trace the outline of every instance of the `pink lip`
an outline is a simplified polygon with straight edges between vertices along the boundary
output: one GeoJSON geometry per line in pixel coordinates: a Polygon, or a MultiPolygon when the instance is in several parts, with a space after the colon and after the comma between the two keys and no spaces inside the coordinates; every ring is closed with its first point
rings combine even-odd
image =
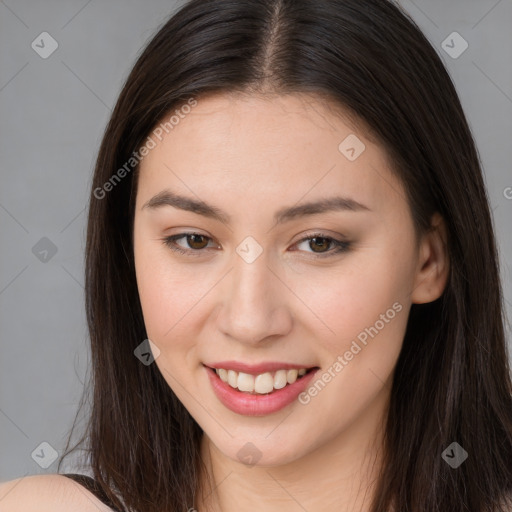
{"type": "MultiPolygon", "coordinates": [[[[295,383],[290,384],[279,390],[275,390],[271,394],[263,395],[251,394],[245,393],[233,388],[221,380],[214,370],[205,366],[206,371],[214,392],[222,404],[233,412],[248,416],[262,416],[276,412],[282,409],[296,400],[299,394],[307,387],[319,368],[311,371],[299,379],[295,383]]],[[[282,365],[276,369],[286,369],[282,365]]],[[[267,364],[264,368],[270,368],[267,364]]],[[[224,365],[219,367],[226,368],[224,365]]]]}
{"type": "Polygon", "coordinates": [[[299,364],[293,364],[281,362],[271,362],[255,364],[250,364],[234,361],[220,361],[222,362],[209,363],[204,365],[211,368],[232,370],[249,374],[256,375],[267,372],[271,372],[283,369],[308,369],[314,367],[312,366],[307,367],[299,364]]]}

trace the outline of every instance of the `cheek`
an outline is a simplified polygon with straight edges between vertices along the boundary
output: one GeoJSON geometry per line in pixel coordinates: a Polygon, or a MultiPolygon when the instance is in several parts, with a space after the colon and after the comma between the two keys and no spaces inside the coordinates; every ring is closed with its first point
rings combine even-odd
{"type": "Polygon", "coordinates": [[[215,283],[215,279],[211,272],[204,272],[204,279],[198,276],[197,269],[193,266],[179,265],[173,264],[167,250],[158,246],[159,241],[149,240],[146,247],[136,247],[135,253],[137,284],[146,329],[148,336],[163,352],[168,352],[172,345],[173,353],[190,348],[191,341],[197,337],[192,334],[201,328],[202,300],[215,283]]]}
{"type": "Polygon", "coordinates": [[[310,287],[307,304],[313,304],[315,313],[329,329],[322,329],[325,335],[317,337],[319,351],[323,352],[321,362],[322,369],[302,399],[302,404],[310,404],[319,423],[332,424],[333,433],[339,424],[332,421],[332,410],[342,410],[344,421],[349,423],[380,394],[392,372],[400,353],[405,332],[410,304],[404,297],[404,291],[407,287],[408,278],[406,261],[398,262],[381,254],[381,258],[359,258],[357,266],[351,266],[350,273],[339,271],[321,286],[310,287]]]}
{"type": "Polygon", "coordinates": [[[160,345],[172,331],[173,327],[183,315],[184,301],[180,301],[179,297],[184,297],[183,282],[172,275],[169,261],[163,249],[158,246],[159,240],[144,239],[136,235],[134,248],[137,285],[147,333],[150,339],[160,345]]]}
{"type": "MultiPolygon", "coordinates": [[[[400,345],[407,320],[407,311],[409,306],[410,284],[411,278],[408,267],[407,257],[403,255],[399,258],[391,248],[385,249],[375,247],[375,250],[369,250],[355,257],[353,262],[348,260],[337,268],[329,272],[324,271],[317,273],[314,279],[304,280],[302,288],[296,288],[298,294],[311,309],[314,314],[308,313],[309,317],[314,319],[322,335],[323,346],[332,358],[350,349],[353,340],[359,340],[362,347],[374,337],[383,340],[381,346],[400,345]]],[[[367,357],[380,357],[374,351],[365,350],[367,357]]]]}
{"type": "Polygon", "coordinates": [[[141,251],[136,265],[139,294],[147,336],[158,348],[160,352],[155,362],[165,380],[181,400],[187,403],[187,395],[182,395],[182,389],[188,385],[190,375],[189,358],[192,365],[195,360],[195,347],[193,331],[198,326],[193,324],[198,321],[194,314],[197,308],[193,308],[200,298],[190,291],[194,288],[182,274],[178,276],[171,272],[172,267],[165,257],[158,256],[154,250],[152,254],[141,251]]]}

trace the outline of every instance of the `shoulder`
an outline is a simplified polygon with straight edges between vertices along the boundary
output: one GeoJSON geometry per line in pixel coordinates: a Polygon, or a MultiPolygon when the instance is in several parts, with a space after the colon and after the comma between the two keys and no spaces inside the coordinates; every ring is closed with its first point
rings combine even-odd
{"type": "Polygon", "coordinates": [[[72,510],[79,512],[112,512],[112,510],[81,485],[69,478],[59,474],[46,474],[42,475],[29,475],[5,482],[0,483],[0,509],[4,512],[68,512],[72,510]]]}

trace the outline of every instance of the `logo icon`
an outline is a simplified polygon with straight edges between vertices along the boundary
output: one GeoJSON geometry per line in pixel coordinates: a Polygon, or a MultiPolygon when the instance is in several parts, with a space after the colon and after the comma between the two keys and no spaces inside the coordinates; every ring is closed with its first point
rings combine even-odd
{"type": "Polygon", "coordinates": [[[151,340],[147,339],[138,345],[134,351],[134,355],[145,365],[148,366],[154,362],[160,355],[160,350],[151,340]]]}
{"type": "Polygon", "coordinates": [[[47,442],[43,442],[36,447],[36,449],[30,454],[33,459],[41,468],[46,469],[56,460],[58,456],[58,452],[47,442]]]}
{"type": "Polygon", "coordinates": [[[339,144],[338,149],[349,161],[354,161],[363,153],[366,148],[365,144],[354,134],[350,134],[339,144]]]}
{"type": "Polygon", "coordinates": [[[252,236],[248,236],[237,246],[236,251],[244,261],[249,264],[253,262],[260,256],[263,251],[263,249],[260,245],[252,236]]]}
{"type": "Polygon", "coordinates": [[[453,468],[455,469],[461,465],[468,457],[468,453],[463,449],[463,447],[456,442],[453,442],[443,451],[442,456],[443,460],[453,468]]]}
{"type": "Polygon", "coordinates": [[[32,48],[41,58],[46,59],[51,56],[58,47],[57,41],[47,32],[42,32],[32,41],[31,46],[32,48]]]}
{"type": "Polygon", "coordinates": [[[42,237],[32,248],[32,253],[43,263],[47,263],[57,252],[57,247],[51,240],[46,237],[42,237]]]}
{"type": "Polygon", "coordinates": [[[262,452],[251,442],[247,442],[237,453],[237,458],[244,464],[249,466],[253,466],[260,460],[262,456],[262,452]]]}
{"type": "Polygon", "coordinates": [[[444,50],[451,58],[456,59],[458,58],[465,52],[469,45],[467,41],[457,32],[453,32],[443,41],[441,45],[444,50]]]}

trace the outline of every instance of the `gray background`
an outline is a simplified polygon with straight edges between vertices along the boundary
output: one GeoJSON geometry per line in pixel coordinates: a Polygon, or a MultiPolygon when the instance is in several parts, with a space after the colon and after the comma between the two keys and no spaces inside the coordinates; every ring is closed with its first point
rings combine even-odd
{"type": "MultiPolygon", "coordinates": [[[[45,441],[61,454],[66,436],[74,417],[90,361],[85,320],[83,290],[83,256],[85,244],[86,208],[94,161],[104,129],[121,86],[142,47],[180,3],[168,0],[126,1],[74,0],[70,1],[0,0],[0,145],[1,177],[0,200],[1,251],[0,268],[0,481],[9,480],[27,474],[56,473],[57,461],[45,468],[37,464],[31,454],[45,441]],[[56,51],[44,60],[30,44],[46,31],[59,43],[56,51]],[[40,250],[54,246],[58,252],[45,255],[40,250]]],[[[510,319],[512,292],[510,275],[512,248],[512,171],[512,0],[404,0],[399,2],[413,17],[439,52],[456,84],[481,156],[499,244],[506,305],[510,319]],[[458,58],[450,57],[441,44],[456,30],[470,45],[458,58]]],[[[63,471],[79,469],[70,458],[63,471]]],[[[460,42],[447,43],[459,50],[460,42]]]]}

